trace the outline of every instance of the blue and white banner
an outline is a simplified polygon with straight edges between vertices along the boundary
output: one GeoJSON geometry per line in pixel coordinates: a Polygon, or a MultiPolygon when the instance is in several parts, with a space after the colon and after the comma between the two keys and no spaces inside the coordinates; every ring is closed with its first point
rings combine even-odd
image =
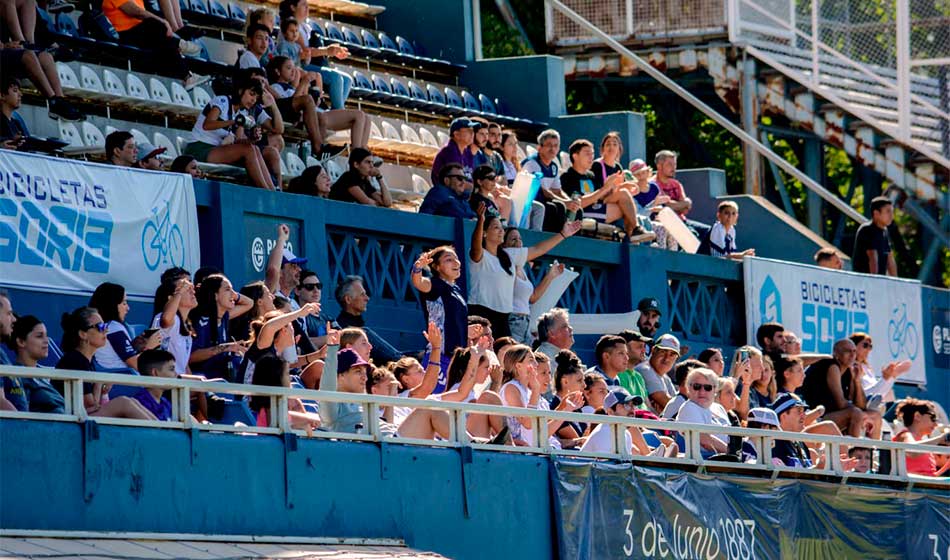
{"type": "Polygon", "coordinates": [[[718,474],[709,476],[622,464],[551,458],[552,504],[555,512],[559,557],[563,560],[650,559],[663,560],[898,559],[945,560],[950,549],[950,498],[944,490],[914,488],[912,492],[852,484],[718,474]]]}
{"type": "Polygon", "coordinates": [[[909,360],[913,363],[911,369],[898,378],[898,382],[924,384],[926,379],[923,326],[921,308],[921,286],[918,281],[832,270],[813,266],[759,258],[747,258],[743,260],[748,342],[754,345],[756,329],[763,323],[775,321],[801,336],[803,353],[831,353],[835,342],[858,331],[869,332],[875,345],[869,357],[869,365],[878,373],[888,362],[909,360]]]}
{"type": "Polygon", "coordinates": [[[148,171],[0,150],[0,282],[11,287],[73,293],[91,293],[99,283],[110,281],[123,285],[130,297],[152,297],[164,269],[179,265],[193,271],[200,264],[198,223],[192,179],[189,175],[148,171]]]}

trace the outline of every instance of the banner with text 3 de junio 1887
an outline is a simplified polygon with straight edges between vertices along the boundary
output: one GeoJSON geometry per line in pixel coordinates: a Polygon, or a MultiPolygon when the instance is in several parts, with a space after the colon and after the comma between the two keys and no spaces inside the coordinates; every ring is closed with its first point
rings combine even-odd
{"type": "Polygon", "coordinates": [[[6,286],[72,293],[89,293],[100,283],[108,281],[124,285],[129,296],[149,297],[153,295],[162,271],[175,265],[194,270],[200,263],[197,215],[192,180],[189,175],[148,171],[0,150],[0,263],[2,282],[6,286]]]}
{"type": "Polygon", "coordinates": [[[912,362],[911,369],[898,378],[899,382],[926,384],[924,340],[921,306],[921,287],[918,281],[826,269],[812,266],[758,258],[748,258],[743,260],[748,341],[755,345],[755,330],[763,323],[775,321],[798,334],[802,340],[802,352],[831,354],[835,342],[856,332],[868,332],[875,345],[869,357],[869,365],[877,372],[889,362],[908,360],[912,362]]]}

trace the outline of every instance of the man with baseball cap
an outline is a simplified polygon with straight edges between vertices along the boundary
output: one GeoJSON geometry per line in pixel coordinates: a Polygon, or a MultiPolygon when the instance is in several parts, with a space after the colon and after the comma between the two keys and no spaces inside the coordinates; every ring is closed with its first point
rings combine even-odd
{"type": "Polygon", "coordinates": [[[168,151],[166,147],[157,148],[148,142],[137,145],[138,152],[137,155],[137,167],[149,170],[161,170],[162,166],[161,161],[156,157],[168,151]]]}
{"type": "MultiPolygon", "coordinates": [[[[646,361],[646,352],[647,344],[652,343],[652,339],[643,335],[638,330],[626,329],[617,335],[625,340],[627,349],[628,360],[626,369],[617,376],[621,386],[633,395],[641,396],[644,403],[648,401],[648,394],[643,377],[635,368],[646,361]]],[[[649,408],[646,404],[640,404],[641,408],[649,408]]]]}
{"type": "MultiPolygon", "coordinates": [[[[334,331],[329,340],[323,375],[320,380],[319,391],[336,391],[348,393],[365,393],[368,376],[372,366],[352,348],[339,349],[339,331],[334,331]]],[[[323,426],[331,431],[347,433],[365,433],[362,405],[357,403],[321,402],[319,408],[323,426]]]]}
{"type": "Polygon", "coordinates": [[[450,134],[450,140],[438,153],[434,159],[431,174],[431,184],[438,184],[441,178],[439,173],[447,163],[456,163],[462,166],[463,174],[470,179],[474,166],[473,155],[470,148],[474,140],[474,129],[473,124],[467,117],[459,117],[452,121],[449,128],[450,134]]]}
{"type": "Polygon", "coordinates": [[[665,334],[656,339],[648,362],[641,363],[636,369],[643,377],[652,407],[657,414],[661,414],[669,401],[678,391],[668,375],[678,359],[681,352],[679,340],[673,335],[665,334]]]}
{"type": "MultiPolygon", "coordinates": [[[[614,441],[613,434],[610,424],[601,423],[596,426],[580,449],[584,452],[605,453],[617,452],[638,455],[655,455],[665,453],[666,449],[663,443],[653,451],[645,441],[639,428],[631,426],[624,430],[624,441],[625,448],[621,450],[615,450],[613,445],[614,441]]],[[[644,401],[638,396],[630,395],[627,391],[618,388],[608,393],[604,400],[604,412],[609,416],[634,417],[634,410],[644,401]]]]}
{"type": "Polygon", "coordinates": [[[640,333],[649,337],[655,337],[660,326],[660,318],[662,314],[660,309],[658,300],[656,298],[648,297],[640,300],[637,307],[640,314],[637,320],[637,327],[640,333]]]}
{"type": "Polygon", "coordinates": [[[265,282],[269,290],[275,295],[279,295],[290,300],[291,309],[296,311],[300,306],[292,296],[299,283],[301,267],[307,263],[307,259],[298,257],[286,246],[290,235],[290,228],[285,224],[279,224],[278,229],[278,237],[268,259],[265,282]]]}
{"type": "MultiPolygon", "coordinates": [[[[781,431],[801,433],[805,426],[805,413],[806,405],[804,401],[794,393],[781,393],[770,406],[778,419],[781,431]]],[[[802,441],[776,440],[772,452],[773,464],[795,467],[813,468],[815,466],[812,462],[809,448],[802,441]]]]}

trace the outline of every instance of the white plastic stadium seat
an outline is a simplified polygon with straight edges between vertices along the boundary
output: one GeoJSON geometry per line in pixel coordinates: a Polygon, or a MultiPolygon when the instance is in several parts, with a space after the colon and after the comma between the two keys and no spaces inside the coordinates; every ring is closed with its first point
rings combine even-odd
{"type": "Polygon", "coordinates": [[[438,143],[440,147],[447,145],[450,139],[449,135],[440,129],[437,133],[438,143]]]}
{"type": "Polygon", "coordinates": [[[171,96],[173,104],[185,107],[193,108],[194,104],[189,94],[182,84],[176,81],[171,81],[171,96]]]}
{"type": "Polygon", "coordinates": [[[534,146],[528,145],[526,149],[526,152],[527,156],[525,157],[531,157],[537,154],[537,150],[534,146]]]}
{"type": "Polygon", "coordinates": [[[392,150],[402,144],[402,139],[397,129],[390,123],[386,121],[381,121],[381,127],[384,138],[382,145],[392,150]]]}
{"type": "Polygon", "coordinates": [[[88,92],[97,93],[101,95],[92,95],[92,97],[101,97],[105,92],[100,76],[94,69],[86,65],[80,65],[80,75],[79,77],[82,88],[88,92]]]}
{"type": "Polygon", "coordinates": [[[423,144],[437,150],[441,148],[440,147],[438,141],[431,131],[424,127],[419,127],[419,136],[423,144]]]}
{"type": "Polygon", "coordinates": [[[157,156],[162,159],[172,160],[178,157],[178,151],[174,143],[169,137],[162,133],[156,131],[153,135],[153,144],[159,148],[163,147],[167,149],[165,153],[157,156]]]}
{"type": "Polygon", "coordinates": [[[307,167],[318,166],[323,167],[317,159],[311,155],[308,155],[306,159],[306,165],[307,167]]]}
{"type": "Polygon", "coordinates": [[[376,122],[371,121],[370,137],[374,139],[382,139],[383,137],[382,133],[379,127],[376,122]]]}
{"type": "Polygon", "coordinates": [[[295,154],[289,151],[285,156],[285,160],[287,169],[287,174],[290,176],[300,176],[306,168],[306,164],[295,154]]]}
{"type": "Polygon", "coordinates": [[[168,89],[161,81],[153,77],[149,81],[149,92],[152,99],[156,102],[163,104],[172,105],[172,99],[168,89]]]}
{"type": "Polygon", "coordinates": [[[211,100],[211,96],[204,88],[196,87],[193,91],[194,102],[194,106],[200,110],[202,110],[211,100]]]}
{"type": "Polygon", "coordinates": [[[127,91],[129,96],[147,103],[150,99],[147,89],[144,82],[139,77],[132,73],[128,73],[126,81],[127,91]]]}
{"type": "Polygon", "coordinates": [[[125,87],[120,79],[113,71],[107,69],[103,71],[103,80],[105,91],[115,96],[126,97],[127,95],[125,87]]]}
{"type": "Polygon", "coordinates": [[[520,144],[516,145],[516,150],[517,156],[519,161],[523,161],[527,156],[525,152],[522,148],[520,144]]]}
{"type": "Polygon", "coordinates": [[[180,154],[184,153],[184,149],[186,145],[190,142],[190,137],[177,136],[175,141],[178,153],[180,154]]]}
{"type": "Polygon", "coordinates": [[[109,125],[108,125],[104,128],[104,132],[105,136],[107,136],[118,129],[113,126],[109,125]]]}
{"type": "Polygon", "coordinates": [[[324,164],[324,166],[331,179],[331,183],[336,181],[343,173],[343,170],[339,163],[333,159],[328,159],[324,164]]]}
{"type": "Polygon", "coordinates": [[[81,88],[80,82],[73,69],[66,64],[61,62],[56,63],[58,77],[62,86],[70,88],[79,89],[81,88]]]}
{"type": "Polygon", "coordinates": [[[569,169],[571,166],[569,155],[567,152],[561,151],[559,154],[559,164],[561,167],[561,169],[569,169]]]}
{"type": "Polygon", "coordinates": [[[81,132],[84,145],[88,147],[95,147],[104,149],[105,141],[105,137],[100,129],[95,125],[87,121],[81,122],[81,132]]]}
{"type": "Polygon", "coordinates": [[[429,183],[424,178],[417,174],[412,174],[412,190],[417,193],[423,195],[427,193],[430,187],[429,183]]]}
{"type": "Polygon", "coordinates": [[[136,144],[140,146],[147,143],[151,143],[147,135],[146,135],[141,131],[132,127],[129,131],[131,133],[136,144]]]}
{"type": "Polygon", "coordinates": [[[59,136],[63,141],[68,142],[70,148],[80,148],[84,147],[82,137],[77,127],[74,123],[58,120],[59,136]]]}

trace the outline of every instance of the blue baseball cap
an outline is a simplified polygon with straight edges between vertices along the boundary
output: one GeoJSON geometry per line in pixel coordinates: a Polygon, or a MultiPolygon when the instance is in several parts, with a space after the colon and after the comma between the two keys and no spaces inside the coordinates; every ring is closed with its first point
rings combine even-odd
{"type": "Polygon", "coordinates": [[[786,411],[791,408],[796,406],[804,408],[808,405],[797,395],[793,393],[789,393],[782,393],[770,404],[770,408],[778,415],[786,411]]]}
{"type": "Polygon", "coordinates": [[[453,120],[450,124],[450,134],[462,129],[467,128],[474,128],[474,123],[466,117],[460,117],[453,120]]]}

